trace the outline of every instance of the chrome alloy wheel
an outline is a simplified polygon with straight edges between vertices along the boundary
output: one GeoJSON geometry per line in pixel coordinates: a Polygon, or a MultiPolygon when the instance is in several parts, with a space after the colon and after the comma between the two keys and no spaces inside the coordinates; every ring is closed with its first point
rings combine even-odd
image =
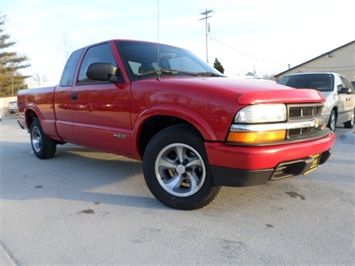
{"type": "Polygon", "coordinates": [[[40,152],[42,148],[42,138],[41,133],[38,127],[34,127],[32,130],[32,136],[31,140],[33,148],[36,152],[40,152]]]}
{"type": "Polygon", "coordinates": [[[173,143],[162,149],[156,158],[155,165],[155,175],[162,188],[170,194],[179,197],[188,197],[198,192],[204,184],[206,177],[206,168],[202,157],[195,149],[188,145],[181,143],[173,143]]]}

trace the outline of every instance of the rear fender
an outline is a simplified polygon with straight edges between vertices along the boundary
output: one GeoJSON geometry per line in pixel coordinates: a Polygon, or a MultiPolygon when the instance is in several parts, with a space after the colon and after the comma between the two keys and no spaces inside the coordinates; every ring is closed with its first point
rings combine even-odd
{"type": "Polygon", "coordinates": [[[55,123],[55,117],[53,116],[54,117],[45,118],[44,114],[41,111],[38,106],[33,103],[29,103],[27,107],[25,112],[25,116],[26,126],[29,131],[30,128],[33,120],[36,118],[38,119],[44,132],[49,138],[57,140],[62,142],[63,141],[58,135],[55,123]]]}

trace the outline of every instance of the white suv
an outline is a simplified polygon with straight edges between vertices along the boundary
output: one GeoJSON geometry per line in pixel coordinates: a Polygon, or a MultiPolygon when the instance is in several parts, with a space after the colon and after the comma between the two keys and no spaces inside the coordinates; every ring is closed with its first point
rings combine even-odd
{"type": "Polygon", "coordinates": [[[311,73],[305,73],[293,74],[282,77],[277,83],[288,86],[301,89],[304,88],[309,88],[319,90],[326,100],[325,109],[325,117],[328,122],[327,126],[334,132],[336,124],[344,124],[345,128],[353,128],[354,124],[355,102],[355,92],[353,87],[349,80],[339,74],[331,72],[313,72],[311,73]]]}

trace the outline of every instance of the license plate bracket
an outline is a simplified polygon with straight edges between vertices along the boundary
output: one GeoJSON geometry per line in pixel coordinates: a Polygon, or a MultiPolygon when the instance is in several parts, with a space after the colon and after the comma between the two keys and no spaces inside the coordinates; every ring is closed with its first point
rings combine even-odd
{"type": "Polygon", "coordinates": [[[308,158],[310,159],[308,164],[306,165],[308,165],[308,169],[305,169],[305,170],[303,175],[309,174],[311,172],[317,169],[318,167],[321,156],[321,154],[315,154],[313,155],[312,155],[308,158]]]}

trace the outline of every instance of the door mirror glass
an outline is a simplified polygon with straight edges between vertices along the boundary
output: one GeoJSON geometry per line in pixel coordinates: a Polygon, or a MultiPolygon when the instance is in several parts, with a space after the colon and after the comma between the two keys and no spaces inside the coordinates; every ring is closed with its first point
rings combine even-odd
{"type": "Polygon", "coordinates": [[[338,92],[342,94],[347,94],[351,93],[351,89],[349,88],[344,87],[338,92]]]}
{"type": "Polygon", "coordinates": [[[109,63],[93,63],[89,65],[89,66],[86,73],[87,77],[91,80],[100,81],[109,81],[113,82],[117,81],[118,73],[118,68],[109,63]]]}

